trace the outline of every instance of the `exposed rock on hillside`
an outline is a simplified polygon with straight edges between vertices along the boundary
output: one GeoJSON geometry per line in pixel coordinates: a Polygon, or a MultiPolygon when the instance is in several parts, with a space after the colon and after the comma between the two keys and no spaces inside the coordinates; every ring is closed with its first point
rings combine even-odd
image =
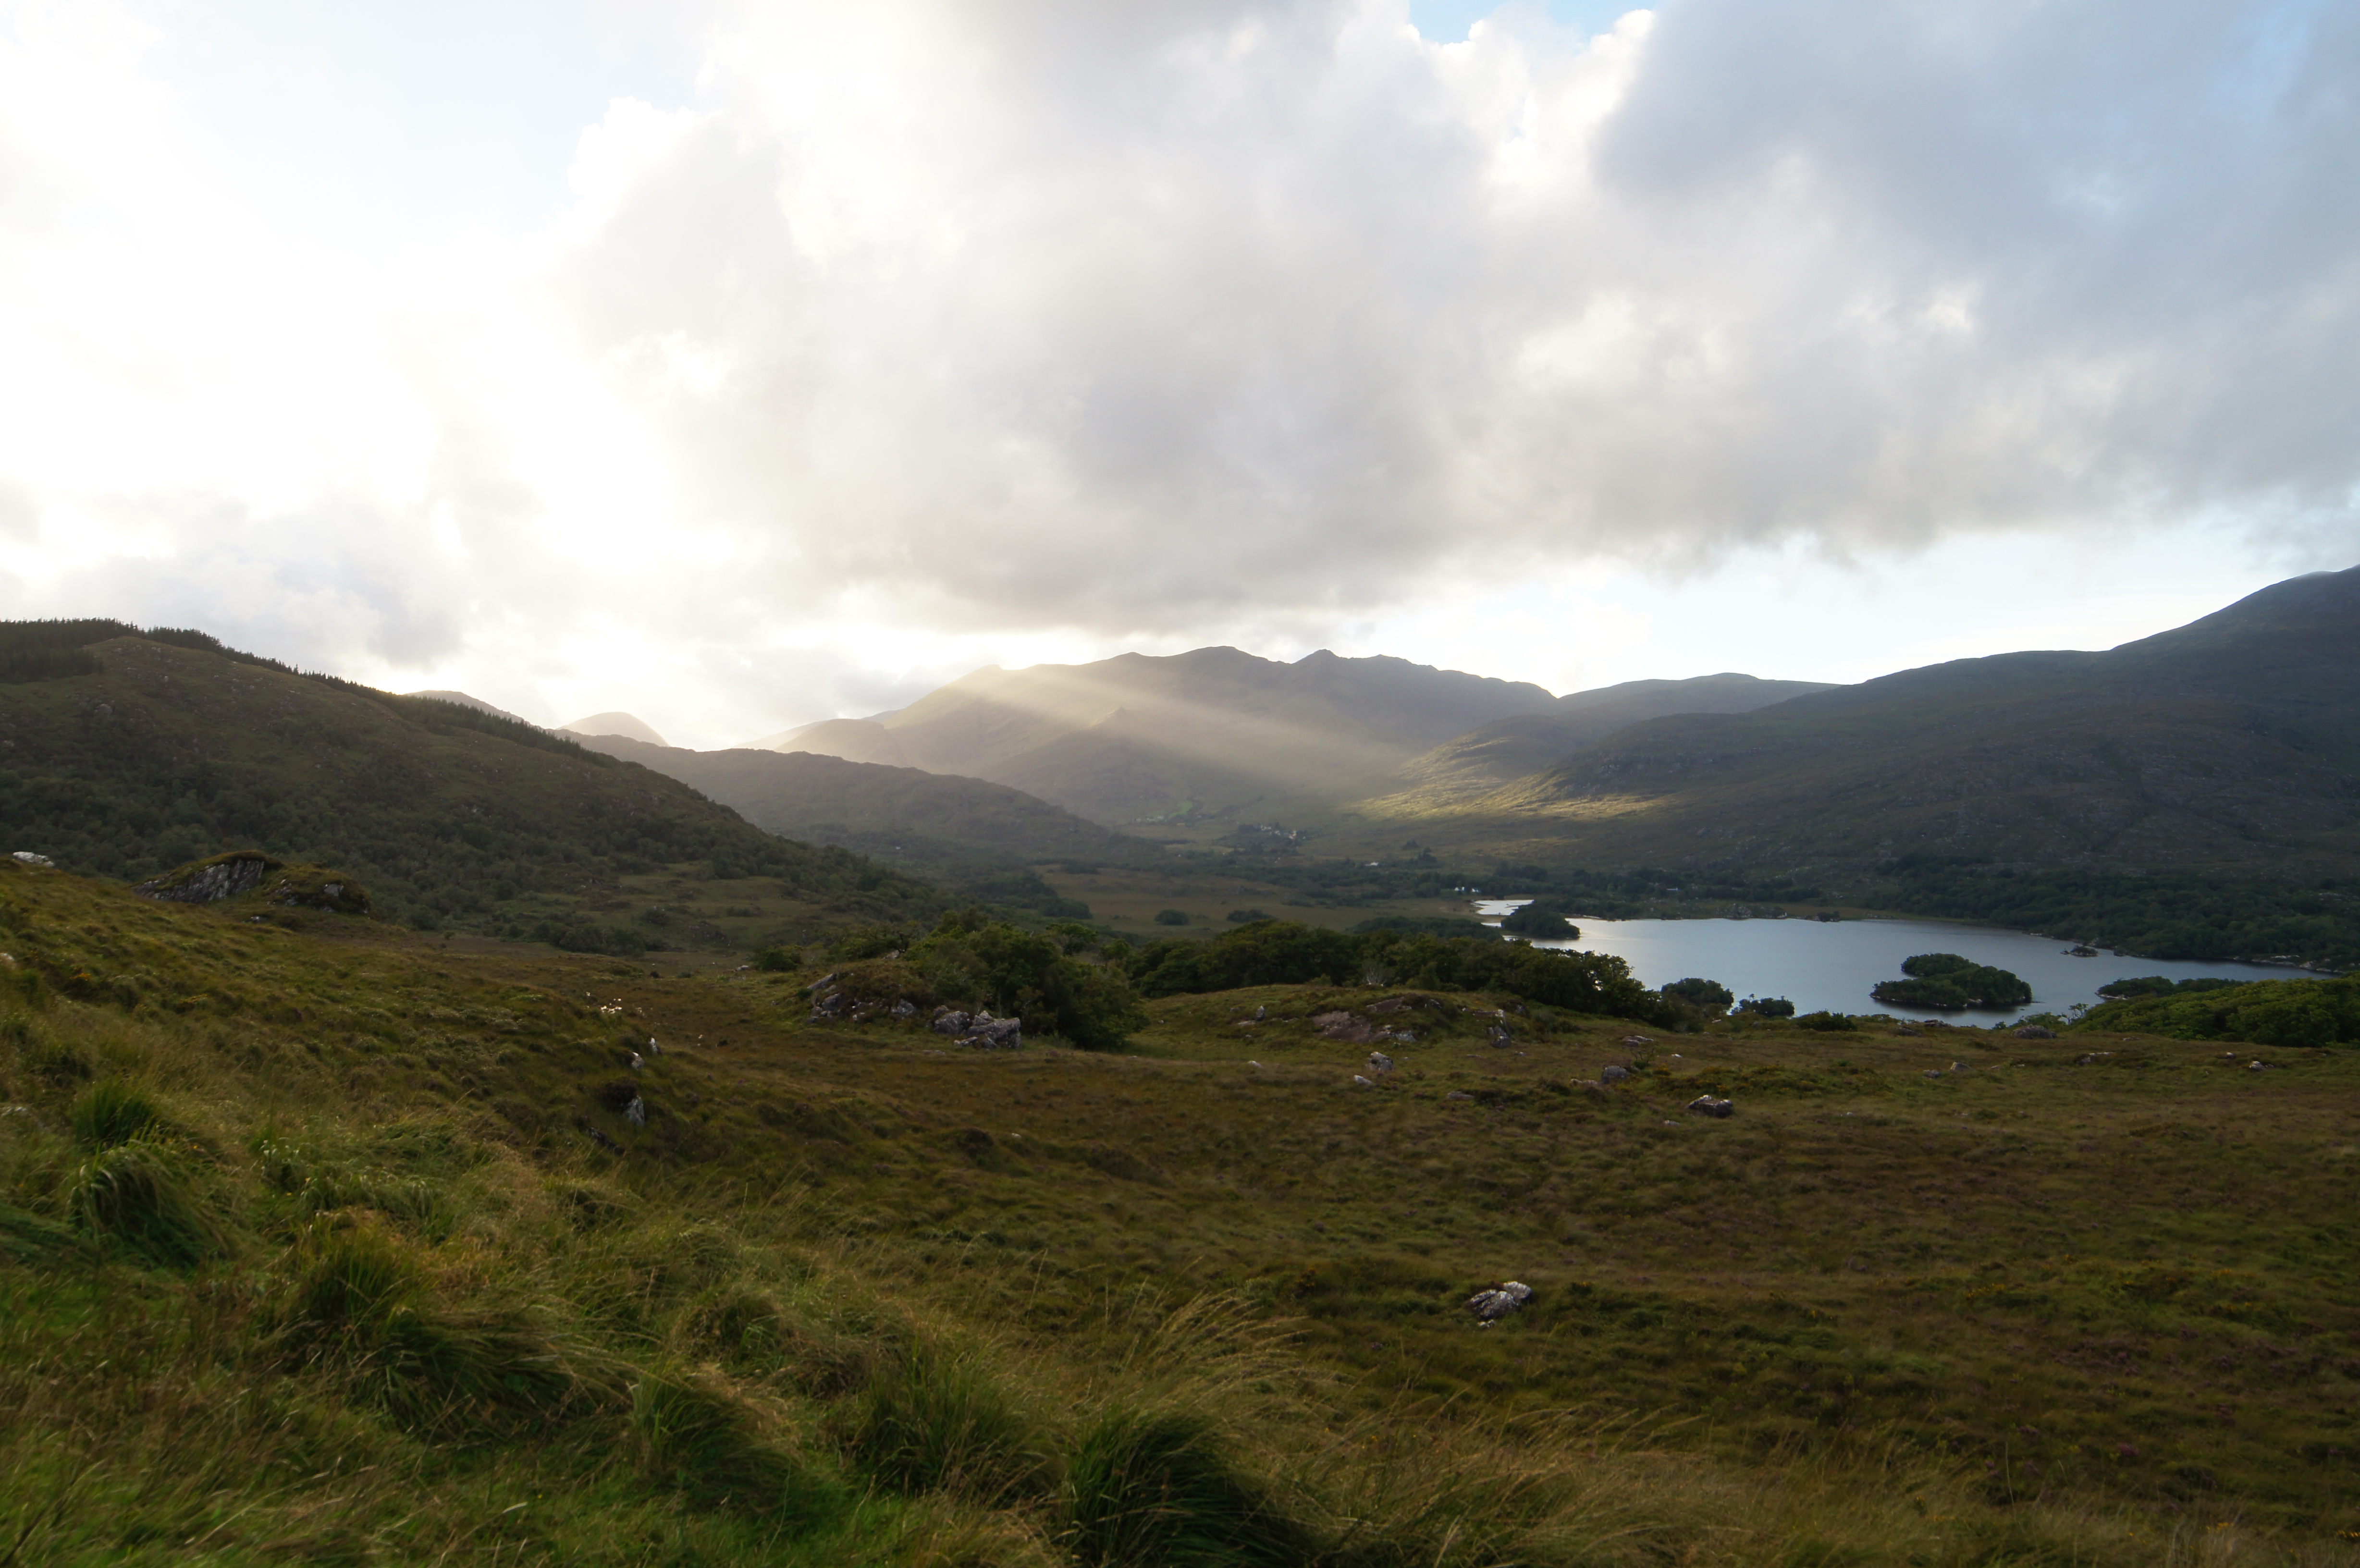
{"type": "Polygon", "coordinates": [[[149,898],[176,902],[206,903],[221,901],[253,890],[281,864],[257,852],[235,852],[185,866],[135,887],[134,891],[149,898]]]}

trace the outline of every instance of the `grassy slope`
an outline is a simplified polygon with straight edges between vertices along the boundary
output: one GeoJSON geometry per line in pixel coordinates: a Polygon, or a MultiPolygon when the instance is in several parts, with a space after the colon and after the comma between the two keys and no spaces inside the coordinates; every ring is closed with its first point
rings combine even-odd
{"type": "Polygon", "coordinates": [[[1932,667],[1787,702],[1747,715],[1662,718],[1619,734],[1459,811],[1408,818],[1428,844],[1604,866],[1808,867],[1816,876],[1915,853],[2044,864],[2234,873],[2360,869],[2360,822],[2353,808],[2360,697],[2360,570],[2282,583],[2189,626],[2102,654],[2025,653],[1932,667]]]}
{"type": "Polygon", "coordinates": [[[46,998],[1,1010],[0,1217],[0,1533],[25,1561],[490,1558],[519,1561],[1109,1562],[1081,1500],[1109,1422],[1176,1412],[1219,1437],[1230,1519],[1251,1490],[1306,1533],[1274,1560],[1384,1563],[2350,1563],[2360,1379],[2344,1184],[2360,1055],[2128,1040],[1715,1034],[1633,1049],[1616,1027],[1514,1018],[1521,1054],[1480,1044],[1482,997],[1369,1013],[1386,993],[1284,990],[1165,1001],[1136,1054],[959,1056],[920,1029],[810,1027],[793,977],[657,982],[620,964],[478,944],[465,951],[331,915],[254,927],[238,911],[154,906],[76,877],[0,864],[0,910],[17,982],[46,998]],[[88,1154],[68,1129],[84,1073],[136,1079],[195,1144],[193,1186],[230,1231],[227,1255],[190,1273],[154,1268],[76,1234],[56,1194],[88,1154]],[[1320,1038],[1308,1018],[1341,1007],[1421,1030],[1382,1089],[1349,1085],[1366,1048],[1320,1038]],[[389,1255],[412,1291],[388,1319],[322,1297],[323,1269],[389,1255]],[[1479,1329],[1454,1305],[1472,1286],[1509,1274],[1539,1289],[1525,1314],[1479,1329]],[[1708,1123],[1677,1108],[1704,1087],[1735,1096],[1739,1116],[1708,1123]],[[1592,1093],[1578,1084],[1616,1060],[1642,1067],[1631,1085],[1592,1093]],[[1299,1338],[1274,1348],[1254,1324],[1293,1319],[1299,1338]]]}
{"type": "Polygon", "coordinates": [[[1412,815],[1473,800],[1520,779],[1546,771],[1572,752],[1637,723],[1672,714],[1746,713],[1830,688],[1827,682],[1765,681],[1742,674],[1727,673],[1677,681],[1638,681],[1566,695],[1553,711],[1499,719],[1436,747],[1402,766],[1391,792],[1355,809],[1378,817],[1412,815]]]}
{"type": "Polygon", "coordinates": [[[1047,860],[1153,864],[1161,857],[1155,849],[1015,789],[978,779],[844,760],[829,756],[741,749],[708,752],[651,746],[622,737],[590,737],[585,746],[678,779],[772,833],[845,847],[928,872],[1012,867],[1047,860]]]}
{"type": "Polygon", "coordinates": [[[1475,723],[1549,707],[1554,699],[1538,687],[1415,666],[1396,659],[1344,659],[1322,653],[1287,665],[1226,648],[1202,648],[1165,659],[1130,654],[1087,665],[980,670],[934,691],[873,727],[838,725],[804,736],[797,745],[830,744],[827,735],[841,733],[862,758],[885,758],[1010,784],[1098,821],[1120,822],[1187,806],[1248,812],[1308,789],[1338,790],[1378,775],[1475,723]]]}
{"type": "Polygon", "coordinates": [[[93,648],[104,673],[0,687],[0,813],[19,847],[48,853],[63,864],[132,880],[224,848],[258,847],[286,858],[327,861],[362,877],[386,913],[487,931],[628,920],[637,908],[624,879],[661,866],[701,860],[725,875],[761,875],[798,917],[919,910],[936,899],[928,887],[840,852],[781,841],[669,778],[594,756],[527,746],[442,721],[439,705],[332,685],[191,649],[123,637],[93,648]]]}

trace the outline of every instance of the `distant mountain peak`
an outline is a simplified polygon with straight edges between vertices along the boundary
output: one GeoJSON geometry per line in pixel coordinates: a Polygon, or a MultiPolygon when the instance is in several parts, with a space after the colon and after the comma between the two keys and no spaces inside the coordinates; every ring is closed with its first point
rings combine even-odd
{"type": "Polygon", "coordinates": [[[628,712],[611,711],[592,715],[561,726],[563,731],[587,735],[617,735],[653,746],[669,747],[669,743],[649,724],[628,712]]]}

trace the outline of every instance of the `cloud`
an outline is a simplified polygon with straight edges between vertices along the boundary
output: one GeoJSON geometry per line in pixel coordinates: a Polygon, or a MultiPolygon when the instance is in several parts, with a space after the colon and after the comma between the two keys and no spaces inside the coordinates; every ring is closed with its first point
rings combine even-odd
{"type": "Polygon", "coordinates": [[[41,500],[38,538],[0,516],[19,602],[239,626],[264,650],[448,683],[492,670],[519,712],[683,703],[716,735],[900,699],[908,681],[1010,650],[1224,640],[1283,647],[1593,562],[1693,573],[1747,551],[1879,560],[1981,534],[2228,528],[2333,565],[2360,534],[2360,13],[2320,5],[2088,0],[1961,7],[1845,0],[1675,0],[1590,36],[1513,7],[1447,46],[1419,37],[1400,0],[938,0],[750,4],[699,16],[704,65],[693,102],[617,101],[579,136],[563,211],[343,251],[184,125],[167,39],[185,10],[1,3],[0,197],[0,486],[41,500]],[[733,681],[781,715],[761,718],[688,689],[733,681]]]}
{"type": "Polygon", "coordinates": [[[2333,8],[2093,4],[1968,8],[1688,0],[1586,41],[1532,19],[1439,48],[1384,5],[1089,6],[1041,4],[778,8],[740,19],[708,61],[708,113],[643,163],[563,263],[561,291],[584,335],[681,457],[698,514],[763,539],[772,572],[818,590],[887,587],[933,614],[1131,631],[1400,598],[1424,581],[1598,554],[1676,565],[1743,545],[1816,539],[1839,551],[1920,545],[1958,529],[2069,527],[2234,513],[2351,523],[2360,321],[2355,23],[2333,8]]]}

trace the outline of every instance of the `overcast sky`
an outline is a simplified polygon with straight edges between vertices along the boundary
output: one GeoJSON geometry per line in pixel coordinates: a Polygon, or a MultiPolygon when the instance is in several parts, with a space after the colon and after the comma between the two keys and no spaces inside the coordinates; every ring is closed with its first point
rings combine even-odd
{"type": "Polygon", "coordinates": [[[394,688],[457,687],[546,723],[625,707],[683,744],[723,745],[824,715],[889,708],[969,668],[1229,643],[1274,657],[1385,652],[1563,689],[1724,670],[1834,681],[2011,647],[2102,647],[2186,620],[2276,578],[2360,558],[2360,6],[2256,0],[1673,0],[1666,5],[1032,0],[748,5],[630,0],[0,1],[0,615],[101,615],[202,626],[242,647],[394,688]]]}

